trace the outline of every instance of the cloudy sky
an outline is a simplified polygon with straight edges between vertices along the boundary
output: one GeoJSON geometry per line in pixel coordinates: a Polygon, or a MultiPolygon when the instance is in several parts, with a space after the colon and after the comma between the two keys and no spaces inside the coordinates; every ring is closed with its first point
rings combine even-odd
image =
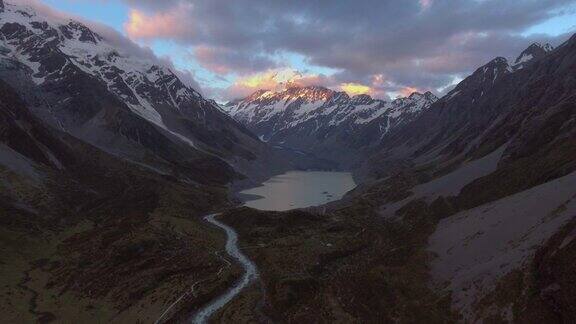
{"type": "Polygon", "coordinates": [[[286,84],[323,85],[352,94],[365,93],[382,98],[406,95],[414,91],[430,90],[440,95],[476,68],[498,55],[513,59],[533,41],[550,42],[555,47],[576,31],[576,0],[289,0],[40,0],[45,4],[55,9],[110,26],[142,46],[150,47],[157,56],[169,58],[178,69],[191,73],[205,95],[222,101],[247,95],[258,89],[274,89],[286,84]]]}

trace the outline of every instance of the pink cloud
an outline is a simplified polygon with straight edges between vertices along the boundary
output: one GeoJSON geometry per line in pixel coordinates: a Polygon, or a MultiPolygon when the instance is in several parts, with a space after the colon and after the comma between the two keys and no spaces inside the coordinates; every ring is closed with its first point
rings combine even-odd
{"type": "Polygon", "coordinates": [[[406,97],[415,92],[423,92],[423,91],[415,87],[411,87],[407,86],[408,87],[401,88],[398,92],[402,97],[406,97]]]}
{"type": "Polygon", "coordinates": [[[197,46],[194,50],[194,56],[203,67],[209,70],[218,74],[226,74],[231,73],[232,69],[229,65],[218,61],[218,57],[219,53],[218,49],[212,47],[202,46],[197,46]]]}
{"type": "Polygon", "coordinates": [[[224,47],[202,45],[195,46],[193,52],[193,56],[202,67],[220,75],[235,73],[241,75],[245,75],[251,73],[256,73],[260,71],[265,71],[277,67],[278,63],[269,56],[261,55],[247,51],[239,51],[224,47]]]}
{"type": "Polygon", "coordinates": [[[333,79],[324,75],[318,74],[303,74],[293,69],[287,68],[278,68],[268,70],[260,73],[256,73],[237,78],[233,84],[222,92],[223,99],[227,100],[245,97],[259,90],[266,90],[279,91],[294,86],[298,86],[302,87],[309,86],[325,86],[329,87],[335,84],[333,79]]]}
{"type": "MultiPolygon", "coordinates": [[[[372,78],[372,84],[367,84],[356,82],[350,82],[344,81],[333,76],[328,76],[321,74],[303,74],[291,68],[279,68],[275,69],[270,69],[260,73],[255,73],[237,78],[231,86],[225,89],[217,90],[222,100],[228,100],[246,97],[259,90],[263,90],[280,91],[293,86],[305,87],[308,86],[323,86],[338,91],[343,91],[352,96],[360,94],[368,94],[375,98],[388,99],[388,93],[392,84],[382,75],[374,75],[372,78]]],[[[415,88],[406,87],[404,91],[398,92],[399,95],[408,95],[412,93],[407,89],[418,90],[415,88]]],[[[400,89],[403,87],[394,86],[394,89],[400,89]]]]}
{"type": "Polygon", "coordinates": [[[419,0],[419,3],[422,10],[426,10],[427,9],[433,4],[433,0],[419,0]]]}
{"type": "Polygon", "coordinates": [[[185,34],[190,35],[193,31],[190,26],[186,23],[191,6],[189,5],[181,5],[165,12],[161,12],[149,15],[142,11],[135,9],[130,10],[128,20],[124,25],[125,30],[130,37],[136,39],[174,38],[185,34]]]}

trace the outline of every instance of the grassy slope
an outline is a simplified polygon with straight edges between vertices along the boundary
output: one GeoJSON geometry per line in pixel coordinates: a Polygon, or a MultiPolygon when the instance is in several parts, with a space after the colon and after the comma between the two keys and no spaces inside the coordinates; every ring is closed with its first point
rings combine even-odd
{"type": "Polygon", "coordinates": [[[240,302],[232,303],[219,314],[220,320],[237,321],[267,317],[278,322],[348,323],[353,322],[419,322],[440,323],[453,322],[455,318],[449,309],[450,296],[438,296],[427,287],[428,277],[426,263],[428,256],[425,251],[426,240],[435,223],[429,218],[408,216],[404,222],[384,222],[362,198],[358,198],[348,207],[335,210],[324,215],[304,211],[278,212],[260,212],[245,208],[233,210],[223,215],[223,219],[239,231],[242,247],[261,269],[262,287],[255,287],[243,295],[240,302]]]}
{"type": "Polygon", "coordinates": [[[14,322],[24,322],[53,319],[86,322],[108,321],[131,322],[155,320],[167,305],[198,281],[203,283],[181,303],[188,309],[174,308],[185,314],[224,289],[239,274],[236,267],[225,267],[219,278],[215,274],[226,264],[216,252],[223,246],[224,234],[209,227],[198,217],[212,210],[226,206],[225,189],[217,186],[195,186],[172,181],[105,154],[94,148],[70,139],[68,143],[82,158],[63,172],[40,165],[35,165],[46,177],[42,184],[34,183],[6,168],[0,171],[0,232],[0,308],[5,319],[14,322]]]}

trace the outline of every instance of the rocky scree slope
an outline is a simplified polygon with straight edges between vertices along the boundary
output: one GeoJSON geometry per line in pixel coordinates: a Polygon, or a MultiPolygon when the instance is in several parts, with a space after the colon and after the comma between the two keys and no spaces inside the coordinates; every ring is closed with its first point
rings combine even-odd
{"type": "Polygon", "coordinates": [[[557,275],[573,268],[569,261],[551,257],[552,251],[568,256],[575,249],[568,229],[576,214],[574,176],[576,163],[576,35],[557,48],[533,44],[511,65],[505,58],[496,58],[478,69],[416,119],[403,127],[393,131],[374,156],[365,164],[364,175],[375,182],[364,194],[364,198],[379,202],[379,214],[390,221],[407,222],[422,219],[432,222],[428,248],[436,257],[431,264],[431,273],[438,288],[452,295],[453,308],[460,312],[464,321],[489,320],[519,321],[536,318],[540,321],[563,321],[573,318],[573,309],[564,298],[574,289],[557,275]],[[564,244],[559,244],[556,236],[564,236],[564,244]]]}

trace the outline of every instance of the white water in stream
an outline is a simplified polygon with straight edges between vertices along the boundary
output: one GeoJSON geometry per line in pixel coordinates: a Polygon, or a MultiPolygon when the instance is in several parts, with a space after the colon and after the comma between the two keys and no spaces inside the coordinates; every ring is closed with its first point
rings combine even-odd
{"type": "Polygon", "coordinates": [[[239,249],[237,244],[238,238],[237,233],[232,228],[214,218],[219,214],[205,216],[206,221],[214,225],[223,229],[227,233],[226,251],[231,257],[240,262],[245,271],[240,280],[224,294],[219,297],[198,311],[193,318],[191,322],[197,324],[204,323],[216,312],[229,302],[244,288],[252,281],[257,278],[258,275],[256,267],[239,249]]]}

